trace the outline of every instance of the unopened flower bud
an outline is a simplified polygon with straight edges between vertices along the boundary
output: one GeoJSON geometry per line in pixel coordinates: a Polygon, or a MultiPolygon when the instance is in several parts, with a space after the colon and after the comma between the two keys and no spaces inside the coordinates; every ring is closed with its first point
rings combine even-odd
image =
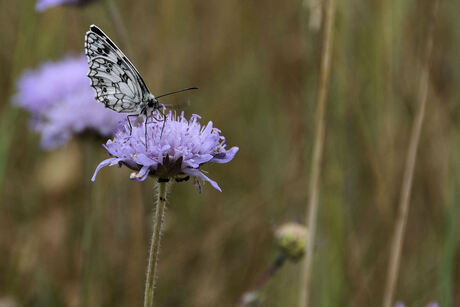
{"type": "Polygon", "coordinates": [[[288,259],[295,261],[301,259],[304,254],[306,247],[307,228],[302,225],[297,223],[289,222],[281,225],[276,229],[275,234],[276,242],[278,247],[282,253],[286,255],[288,259]]]}

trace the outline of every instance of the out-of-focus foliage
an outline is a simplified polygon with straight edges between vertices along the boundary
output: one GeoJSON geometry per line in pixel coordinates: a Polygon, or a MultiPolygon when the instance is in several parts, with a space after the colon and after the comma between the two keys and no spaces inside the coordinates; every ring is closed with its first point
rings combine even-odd
{"type": "MultiPolygon", "coordinates": [[[[286,221],[302,221],[305,214],[322,34],[309,28],[310,12],[301,1],[185,1],[115,0],[128,33],[130,54],[125,50],[155,95],[184,87],[198,86],[200,91],[164,98],[163,103],[191,103],[185,112],[201,114],[204,122],[211,121],[224,132],[228,143],[241,148],[232,163],[207,167],[224,192],[220,193],[205,184],[201,195],[189,184],[175,184],[170,195],[160,259],[156,298],[157,306],[235,306],[241,296],[269,266],[275,254],[273,228],[286,221]]],[[[0,1],[0,239],[0,303],[9,306],[80,306],[80,292],[88,290],[87,306],[141,306],[153,207],[153,181],[130,182],[128,169],[105,168],[95,183],[88,183],[98,162],[107,157],[99,140],[74,140],[55,152],[40,152],[39,137],[28,129],[28,115],[11,104],[17,78],[25,69],[83,51],[84,34],[94,22],[118,43],[120,39],[103,0],[84,7],[56,7],[37,14],[34,0],[0,1]]],[[[312,306],[376,306],[381,302],[392,231],[410,129],[415,113],[417,85],[424,49],[431,1],[344,1],[338,2],[327,116],[327,134],[312,285],[312,306]]],[[[410,306],[422,306],[435,299],[442,306],[460,305],[458,230],[460,151],[459,95],[460,73],[460,1],[441,1],[436,30],[426,117],[420,142],[396,299],[410,306]]],[[[264,288],[265,306],[297,306],[299,264],[287,263],[264,288]]]]}

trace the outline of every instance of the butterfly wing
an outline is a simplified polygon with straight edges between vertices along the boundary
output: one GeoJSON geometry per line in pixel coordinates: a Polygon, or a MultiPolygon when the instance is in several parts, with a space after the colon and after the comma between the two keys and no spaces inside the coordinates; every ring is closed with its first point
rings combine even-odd
{"type": "Polygon", "coordinates": [[[91,86],[96,90],[96,99],[105,104],[106,107],[121,113],[141,113],[142,109],[142,100],[149,95],[149,91],[138,71],[134,66],[114,43],[95,25],[91,25],[90,30],[86,33],[85,40],[85,52],[88,58],[89,70],[88,76],[91,81],[91,86]]]}

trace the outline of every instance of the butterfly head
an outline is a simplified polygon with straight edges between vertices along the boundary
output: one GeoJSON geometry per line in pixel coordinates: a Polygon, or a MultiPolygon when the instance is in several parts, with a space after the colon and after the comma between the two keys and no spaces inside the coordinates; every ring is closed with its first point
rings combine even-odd
{"type": "Polygon", "coordinates": [[[159,101],[153,96],[155,95],[149,94],[149,96],[147,98],[146,109],[153,111],[159,109],[159,101]]]}

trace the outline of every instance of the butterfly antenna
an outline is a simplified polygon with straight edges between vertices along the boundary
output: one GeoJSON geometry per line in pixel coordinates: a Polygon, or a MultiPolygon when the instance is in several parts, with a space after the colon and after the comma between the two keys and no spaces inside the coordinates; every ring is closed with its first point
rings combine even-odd
{"type": "Polygon", "coordinates": [[[191,88],[187,88],[175,91],[160,95],[154,98],[156,98],[156,99],[166,96],[174,94],[181,92],[192,90],[195,90],[199,88],[196,87],[189,87],[191,88]]]}
{"type": "Polygon", "coordinates": [[[191,104],[189,100],[187,100],[187,102],[179,104],[165,104],[165,106],[169,109],[177,110],[178,109],[186,107],[189,107],[191,104]]]}

